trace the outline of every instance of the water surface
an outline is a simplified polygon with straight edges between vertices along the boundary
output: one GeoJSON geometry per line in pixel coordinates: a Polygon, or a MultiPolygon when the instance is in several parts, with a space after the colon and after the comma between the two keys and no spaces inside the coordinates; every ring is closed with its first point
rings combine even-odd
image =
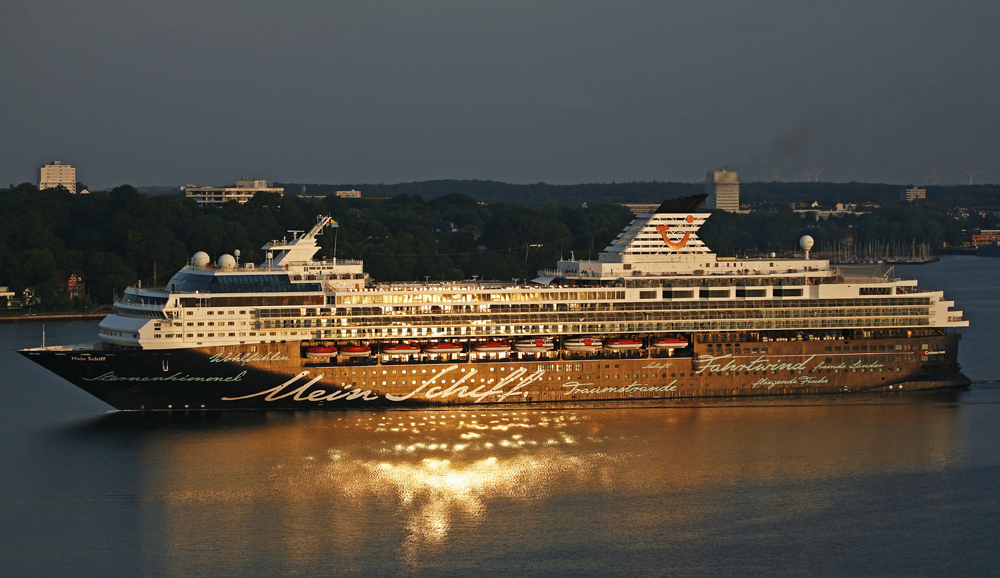
{"type": "MultiPolygon", "coordinates": [[[[922,278],[921,286],[943,288],[972,321],[961,344],[961,362],[975,385],[964,392],[559,406],[477,406],[458,409],[307,412],[118,413],[11,351],[41,342],[40,325],[0,325],[0,464],[0,570],[10,576],[76,576],[473,575],[857,575],[918,576],[995,574],[1000,567],[997,487],[1000,482],[1000,364],[995,348],[1000,307],[1000,260],[954,257],[923,267],[897,267],[898,275],[922,278]]],[[[47,324],[49,344],[92,341],[96,323],[47,324]]]]}

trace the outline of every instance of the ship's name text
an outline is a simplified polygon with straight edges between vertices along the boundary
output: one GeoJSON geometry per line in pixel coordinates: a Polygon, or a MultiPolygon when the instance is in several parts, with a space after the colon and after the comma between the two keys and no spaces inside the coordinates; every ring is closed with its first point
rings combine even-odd
{"type": "MultiPolygon", "coordinates": [[[[441,370],[435,375],[407,393],[400,395],[388,393],[384,396],[386,400],[393,402],[402,402],[412,398],[421,399],[445,399],[450,397],[471,398],[477,403],[494,396],[498,402],[514,396],[527,396],[528,392],[520,390],[541,378],[545,373],[542,369],[528,375],[528,369],[522,368],[516,370],[496,383],[484,384],[474,387],[469,380],[478,372],[473,369],[453,383],[446,386],[443,378],[448,374],[458,369],[459,365],[451,365],[441,370]]],[[[296,383],[310,375],[309,371],[304,371],[285,382],[269,389],[243,396],[222,398],[223,401],[233,401],[261,397],[268,403],[287,398],[298,401],[326,402],[324,401],[354,400],[373,401],[379,399],[379,395],[370,390],[352,389],[353,385],[347,384],[340,385],[340,389],[329,391],[322,389],[309,390],[326,375],[320,374],[301,383],[296,383]]]]}

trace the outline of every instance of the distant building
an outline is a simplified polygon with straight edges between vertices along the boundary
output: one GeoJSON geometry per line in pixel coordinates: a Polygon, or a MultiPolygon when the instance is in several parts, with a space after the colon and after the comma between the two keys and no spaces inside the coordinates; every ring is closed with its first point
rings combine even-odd
{"type": "Polygon", "coordinates": [[[718,209],[730,212],[736,212],[740,211],[739,194],[739,184],[737,171],[721,170],[710,172],[706,175],[706,190],[708,197],[705,204],[707,209],[718,209]]]}
{"type": "Polygon", "coordinates": [[[16,293],[9,291],[9,287],[4,286],[0,286],[0,307],[7,308],[16,306],[16,302],[13,298],[16,293]]]}
{"type": "Polygon", "coordinates": [[[75,274],[71,274],[67,281],[66,288],[70,298],[76,298],[85,294],[85,285],[83,282],[82,277],[80,277],[75,274]]]}
{"type": "Polygon", "coordinates": [[[357,190],[345,190],[343,191],[336,191],[336,196],[340,198],[361,198],[361,192],[357,190]]]}
{"type": "Polygon", "coordinates": [[[630,209],[632,213],[637,215],[641,213],[654,213],[661,203],[625,203],[624,206],[630,209]]]}
{"type": "Polygon", "coordinates": [[[910,187],[905,189],[900,190],[900,200],[906,202],[911,202],[920,199],[926,199],[926,188],[910,187]]]}
{"type": "Polygon", "coordinates": [[[987,245],[991,245],[1000,241],[1000,230],[993,230],[982,229],[978,230],[974,230],[971,236],[971,244],[976,247],[987,245]]]}
{"type": "Polygon", "coordinates": [[[223,204],[234,200],[244,205],[258,192],[284,193],[284,189],[279,187],[269,187],[267,181],[263,180],[249,179],[243,177],[232,187],[217,187],[188,185],[180,187],[186,198],[192,199],[203,205],[223,204]]]}
{"type": "Polygon", "coordinates": [[[458,231],[458,229],[455,224],[449,221],[440,220],[432,223],[431,226],[434,233],[454,233],[458,231]]]}
{"type": "Polygon", "coordinates": [[[57,160],[50,164],[42,166],[40,169],[39,190],[56,188],[62,186],[72,193],[76,194],[76,169],[69,165],[63,164],[57,160]]]}
{"type": "Polygon", "coordinates": [[[826,219],[832,216],[837,217],[854,214],[856,206],[854,204],[836,203],[831,206],[824,206],[815,201],[806,206],[793,208],[793,212],[802,214],[807,213],[814,213],[817,220],[822,219],[826,219]]]}

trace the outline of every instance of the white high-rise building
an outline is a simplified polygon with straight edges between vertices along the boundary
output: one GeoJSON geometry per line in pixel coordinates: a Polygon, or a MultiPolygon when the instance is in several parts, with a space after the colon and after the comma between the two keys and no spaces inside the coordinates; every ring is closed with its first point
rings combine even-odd
{"type": "Polygon", "coordinates": [[[180,188],[187,198],[193,199],[198,203],[204,205],[221,204],[234,200],[242,204],[246,203],[258,192],[270,192],[283,194],[284,189],[280,187],[269,187],[265,180],[251,179],[243,177],[232,187],[221,187],[186,185],[180,188]]]}
{"type": "Polygon", "coordinates": [[[706,202],[706,208],[724,210],[728,212],[738,212],[740,207],[739,202],[739,184],[737,172],[728,170],[710,171],[706,176],[706,191],[708,195],[706,202]]]}
{"type": "Polygon", "coordinates": [[[40,169],[39,190],[56,188],[61,185],[67,189],[71,193],[76,193],[76,169],[69,165],[63,164],[57,160],[50,164],[42,166],[40,169]]]}
{"type": "Polygon", "coordinates": [[[911,202],[915,200],[927,198],[926,194],[927,192],[925,188],[913,187],[908,187],[908,188],[900,190],[900,201],[911,202]]]}

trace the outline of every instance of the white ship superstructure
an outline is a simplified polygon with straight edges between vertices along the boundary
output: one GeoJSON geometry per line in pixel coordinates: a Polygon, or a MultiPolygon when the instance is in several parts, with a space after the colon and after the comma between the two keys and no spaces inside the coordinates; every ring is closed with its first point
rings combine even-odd
{"type": "Polygon", "coordinates": [[[533,284],[474,282],[410,283],[370,283],[359,261],[315,260],[317,234],[332,221],[323,217],[312,230],[262,247],[272,257],[259,265],[238,263],[227,254],[210,267],[207,254],[200,253],[163,288],[130,287],[116,305],[116,312],[101,323],[101,339],[118,346],[152,349],[310,340],[414,341],[433,339],[515,338],[538,335],[564,337],[595,333],[657,334],[726,331],[751,332],[857,329],[965,327],[968,323],[941,291],[917,290],[915,280],[893,278],[890,272],[876,268],[832,267],[827,260],[718,257],[695,234],[709,213],[640,213],[596,260],[561,260],[555,269],[542,271],[533,284]]]}

